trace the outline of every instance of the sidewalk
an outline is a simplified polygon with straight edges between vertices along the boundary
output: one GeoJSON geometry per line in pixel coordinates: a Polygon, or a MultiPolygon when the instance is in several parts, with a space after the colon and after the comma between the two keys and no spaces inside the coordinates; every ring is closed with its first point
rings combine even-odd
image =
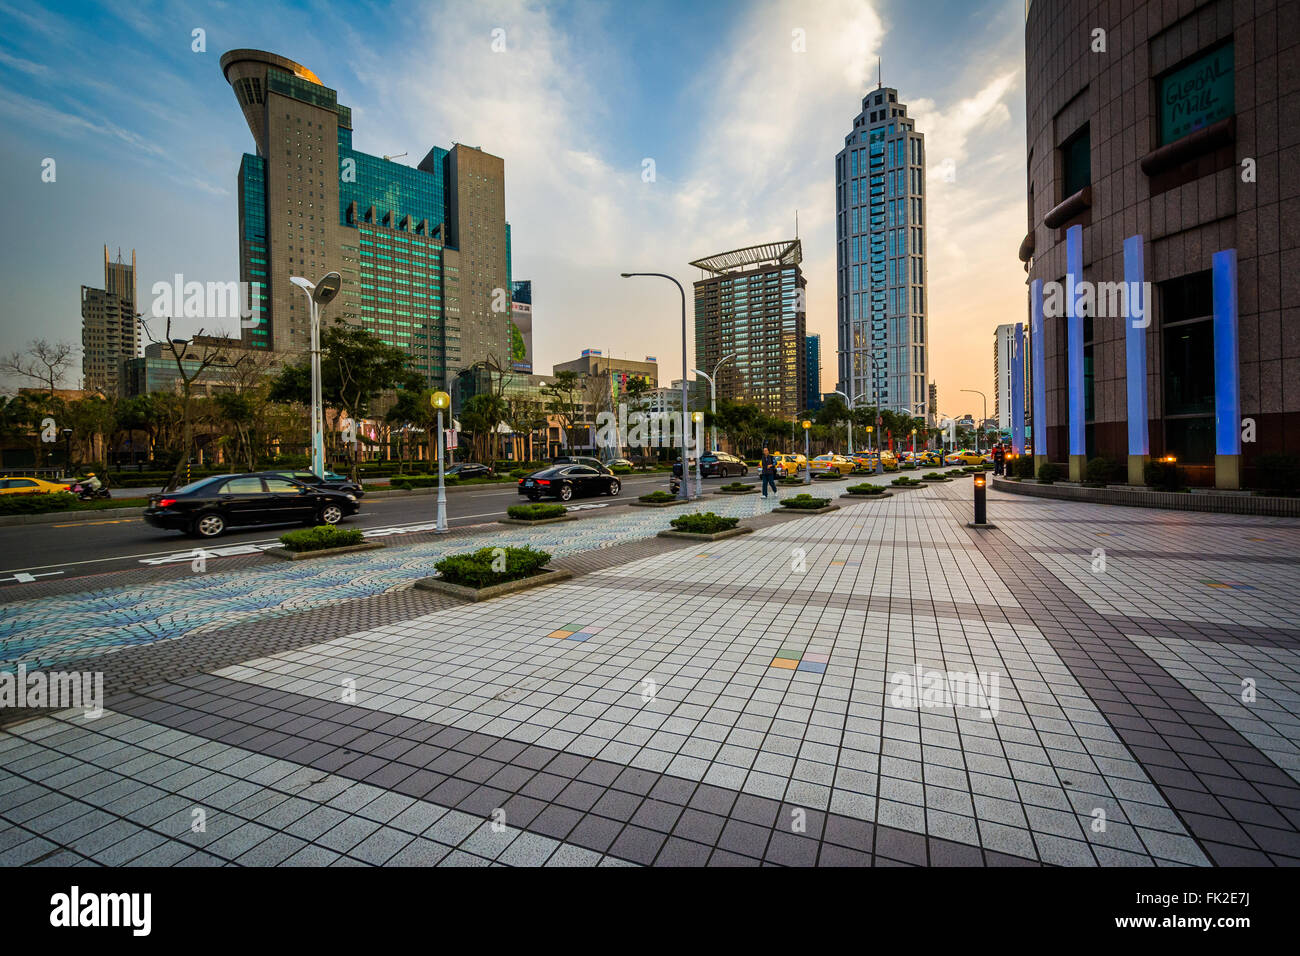
{"type": "MultiPolygon", "coordinates": [[[[1300,521],[1126,509],[989,494],[994,531],[969,530],[969,485],[958,481],[802,519],[765,518],[755,534],[701,546],[628,539],[641,514],[526,530],[532,536],[559,529],[581,574],[570,582],[477,605],[447,603],[432,612],[238,658],[238,663],[116,694],[98,721],[67,711],[0,730],[0,863],[609,865],[1297,864],[1300,846],[1300,521]],[[635,560],[603,565],[591,544],[626,528],[616,548],[644,548],[635,560]],[[194,810],[203,809],[207,830],[193,833],[194,810]],[[957,675],[935,685],[917,671],[957,675]],[[1252,681],[1257,696],[1243,703],[1243,681],[1252,681]]],[[[172,614],[193,634],[216,619],[168,605],[170,591],[142,610],[156,623],[172,614]]],[[[71,638],[32,652],[81,661],[104,645],[70,630],[71,638]]],[[[354,570],[378,592],[392,584],[384,552],[359,556],[354,570]]],[[[295,576],[258,582],[278,613],[298,605],[274,590],[295,576]]],[[[231,632],[215,632],[128,654],[170,653],[231,632]]],[[[710,510],[759,508],[760,498],[707,499],[710,510]]],[[[231,587],[207,574],[177,591],[231,587]]],[[[297,595],[306,607],[328,583],[320,579],[297,595]]],[[[255,625],[284,630],[294,618],[255,625]]]]}

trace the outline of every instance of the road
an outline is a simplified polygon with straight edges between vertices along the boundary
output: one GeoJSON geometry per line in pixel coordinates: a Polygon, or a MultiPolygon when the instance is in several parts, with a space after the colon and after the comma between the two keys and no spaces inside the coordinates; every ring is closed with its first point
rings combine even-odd
{"type": "MultiPolygon", "coordinates": [[[[190,559],[196,546],[247,553],[255,546],[276,544],[285,526],[265,526],[231,530],[214,541],[201,541],[173,532],[154,529],[138,517],[121,517],[0,528],[0,587],[13,587],[56,576],[61,580],[190,559]]],[[[430,495],[379,497],[365,496],[358,514],[344,521],[344,526],[379,532],[378,538],[424,530],[436,519],[436,496],[430,495]]],[[[484,523],[504,516],[508,506],[522,502],[514,485],[499,487],[484,485],[447,494],[448,523],[451,527],[484,523]]],[[[571,506],[623,508],[638,495],[667,486],[668,475],[626,476],[619,498],[600,497],[573,499],[571,506]]],[[[705,479],[706,488],[724,483],[721,479],[705,479]]],[[[743,480],[755,483],[755,475],[743,480]]]]}

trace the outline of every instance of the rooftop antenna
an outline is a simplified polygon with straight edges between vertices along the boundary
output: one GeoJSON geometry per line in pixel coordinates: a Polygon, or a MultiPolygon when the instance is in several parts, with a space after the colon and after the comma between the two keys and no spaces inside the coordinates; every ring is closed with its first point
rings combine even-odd
{"type": "Polygon", "coordinates": [[[795,215],[795,239],[798,240],[798,212],[796,208],[795,215]]]}
{"type": "Polygon", "coordinates": [[[408,154],[408,152],[403,152],[402,154],[388,155],[384,155],[383,158],[386,161],[390,161],[399,158],[406,157],[408,154]]]}
{"type": "Polygon", "coordinates": [[[883,73],[881,59],[882,58],[878,57],[878,89],[883,86],[883,73]]]}

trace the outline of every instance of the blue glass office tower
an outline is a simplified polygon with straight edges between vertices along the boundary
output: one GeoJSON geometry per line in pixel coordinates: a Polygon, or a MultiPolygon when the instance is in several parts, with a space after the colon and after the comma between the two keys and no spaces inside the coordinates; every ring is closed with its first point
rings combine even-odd
{"type": "Polygon", "coordinates": [[[925,415],[927,398],[928,350],[924,216],[925,137],[916,131],[894,89],[880,87],[863,98],[861,111],[836,158],[838,387],[861,405],[874,405],[906,414],[925,415]]]}
{"type": "Polygon", "coordinates": [[[820,383],[821,362],[820,347],[820,334],[811,334],[805,336],[806,387],[803,409],[808,410],[819,410],[822,406],[820,383]]]}

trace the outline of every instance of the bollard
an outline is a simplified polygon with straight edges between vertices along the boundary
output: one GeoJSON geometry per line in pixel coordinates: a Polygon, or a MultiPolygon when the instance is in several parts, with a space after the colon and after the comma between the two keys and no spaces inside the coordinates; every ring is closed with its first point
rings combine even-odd
{"type": "Polygon", "coordinates": [[[986,493],[987,479],[984,472],[979,472],[974,475],[974,521],[967,524],[968,527],[980,529],[993,529],[997,526],[987,523],[986,493]]]}

